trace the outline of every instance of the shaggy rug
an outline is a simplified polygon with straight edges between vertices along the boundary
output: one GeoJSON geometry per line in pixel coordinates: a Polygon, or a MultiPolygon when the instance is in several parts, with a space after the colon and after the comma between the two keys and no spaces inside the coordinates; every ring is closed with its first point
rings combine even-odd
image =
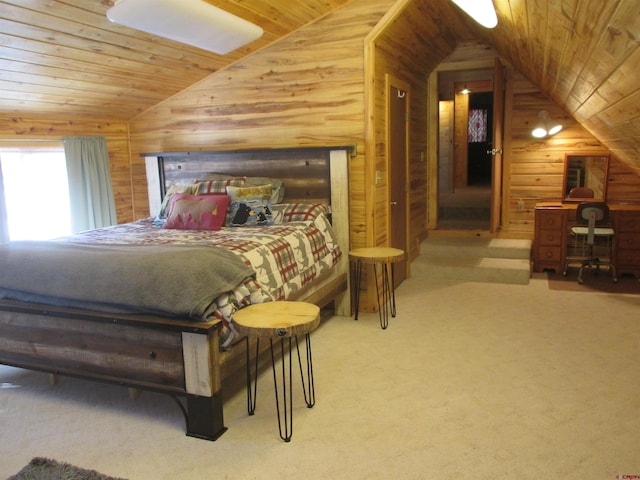
{"type": "Polygon", "coordinates": [[[36,457],[18,473],[8,478],[7,480],[125,480],[101,474],[93,470],[82,469],[66,463],[61,463],[46,458],[36,457]]]}

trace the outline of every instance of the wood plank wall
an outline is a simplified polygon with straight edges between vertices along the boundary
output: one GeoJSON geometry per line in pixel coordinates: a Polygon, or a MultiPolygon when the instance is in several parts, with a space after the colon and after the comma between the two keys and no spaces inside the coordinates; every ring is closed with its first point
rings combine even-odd
{"type": "MultiPolygon", "coordinates": [[[[108,120],[86,119],[75,119],[71,120],[47,117],[18,117],[4,116],[0,115],[0,148],[3,144],[8,144],[24,146],[37,145],[43,141],[61,141],[64,136],[105,136],[109,156],[118,222],[123,223],[134,220],[135,205],[132,191],[134,187],[131,177],[128,130],[127,122],[116,122],[108,120]]],[[[146,196],[146,179],[144,192],[146,196]]]]}
{"type": "MultiPolygon", "coordinates": [[[[144,163],[138,156],[143,153],[241,148],[278,147],[357,144],[358,155],[350,161],[351,214],[351,236],[356,239],[363,235],[364,185],[364,128],[363,39],[395,1],[393,0],[354,0],[317,21],[291,34],[282,40],[205,79],[135,118],[130,123],[134,184],[145,183],[144,163]]],[[[146,194],[135,189],[136,217],[147,215],[146,194]]]]}
{"type": "MultiPolygon", "coordinates": [[[[513,99],[512,97],[511,151],[506,153],[505,159],[509,164],[511,174],[508,183],[508,210],[505,214],[504,232],[513,237],[533,238],[534,209],[536,203],[543,201],[561,201],[562,193],[565,153],[612,153],[605,147],[574,119],[557,106],[554,102],[546,97],[521,74],[509,69],[507,82],[512,82],[513,99]],[[562,131],[549,139],[535,139],[530,135],[540,110],[547,110],[552,118],[561,120],[564,126],[562,131]],[[518,202],[523,202],[525,209],[518,209],[518,202]]],[[[640,176],[612,154],[610,161],[607,200],[612,203],[640,203],[640,176]]]]}
{"type": "Polygon", "coordinates": [[[426,1],[398,3],[381,24],[378,31],[371,34],[369,79],[368,83],[374,87],[370,101],[372,123],[367,131],[367,152],[368,162],[367,178],[369,182],[371,199],[367,203],[369,210],[365,217],[372,219],[372,228],[364,246],[379,245],[388,245],[389,226],[388,222],[389,208],[389,160],[386,156],[387,140],[385,74],[392,75],[410,86],[409,172],[408,176],[410,221],[408,255],[411,260],[419,253],[419,242],[426,234],[428,184],[427,172],[428,124],[428,76],[446,56],[454,50],[457,40],[454,32],[460,27],[449,9],[449,3],[442,5],[426,1]],[[380,171],[380,182],[375,183],[376,171],[380,171]],[[437,19],[448,18],[452,22],[441,22],[437,19]]]}

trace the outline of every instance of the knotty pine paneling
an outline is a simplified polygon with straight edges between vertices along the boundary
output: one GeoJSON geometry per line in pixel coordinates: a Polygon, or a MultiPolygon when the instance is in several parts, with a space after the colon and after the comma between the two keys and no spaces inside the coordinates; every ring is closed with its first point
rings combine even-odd
{"type": "Polygon", "coordinates": [[[520,0],[504,0],[495,4],[500,21],[496,29],[479,31],[479,39],[494,47],[505,60],[514,66],[542,92],[561,107],[612,152],[638,173],[640,173],[640,135],[638,135],[640,94],[637,88],[637,73],[640,66],[640,44],[638,40],[638,5],[635,1],[615,0],[605,2],[570,0],[559,2],[524,2],[520,0]]]}
{"type": "Polygon", "coordinates": [[[130,123],[134,186],[136,217],[148,214],[146,191],[142,188],[145,172],[140,153],[242,148],[283,147],[331,144],[358,144],[358,157],[350,160],[351,234],[355,242],[363,235],[366,222],[364,215],[364,84],[363,39],[395,1],[391,0],[355,0],[270,46],[201,81],[134,118],[130,123]]]}
{"type": "Polygon", "coordinates": [[[640,177],[594,137],[574,119],[563,111],[556,103],[544,96],[541,92],[519,73],[511,71],[510,79],[513,83],[513,99],[511,152],[506,152],[506,160],[510,162],[510,178],[508,179],[509,209],[506,213],[507,222],[503,229],[505,234],[518,237],[533,238],[534,215],[535,203],[545,201],[561,201],[565,154],[581,152],[611,154],[607,192],[607,200],[612,203],[629,203],[640,202],[640,177]],[[547,110],[552,118],[561,120],[564,126],[563,131],[548,139],[536,139],[530,135],[540,110],[547,110]],[[517,208],[520,201],[524,205],[524,209],[517,208]]]}
{"type": "Polygon", "coordinates": [[[408,175],[409,199],[408,205],[409,217],[408,256],[410,260],[418,255],[419,242],[426,234],[428,182],[427,173],[428,121],[428,76],[454,49],[457,41],[455,33],[456,28],[460,28],[459,17],[450,10],[450,5],[424,1],[409,2],[389,20],[373,42],[373,80],[375,100],[373,104],[374,127],[373,135],[367,139],[369,151],[374,153],[375,161],[369,164],[370,177],[375,177],[375,170],[380,172],[380,182],[371,186],[372,198],[368,204],[373,222],[368,245],[388,245],[389,226],[388,221],[389,195],[389,161],[386,157],[387,131],[387,112],[385,78],[387,73],[410,85],[409,142],[409,171],[408,175]],[[448,22],[438,21],[445,18],[448,22]]]}
{"type": "MultiPolygon", "coordinates": [[[[128,137],[128,130],[126,122],[90,119],[83,119],[63,120],[51,117],[16,117],[0,116],[0,147],[3,140],[14,141],[27,146],[31,143],[36,145],[43,140],[61,140],[66,136],[105,136],[110,160],[113,187],[118,223],[133,221],[135,210],[132,191],[135,185],[132,186],[128,137]]],[[[143,179],[146,193],[146,178],[143,179]]]]}

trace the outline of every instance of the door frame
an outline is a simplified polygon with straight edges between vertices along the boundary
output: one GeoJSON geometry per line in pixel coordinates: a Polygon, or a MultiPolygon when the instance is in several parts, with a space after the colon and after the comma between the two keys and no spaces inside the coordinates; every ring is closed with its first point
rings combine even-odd
{"type": "MultiPolygon", "coordinates": [[[[446,65],[438,68],[430,74],[429,80],[428,106],[430,123],[429,128],[428,165],[429,187],[428,193],[427,226],[427,231],[437,231],[438,217],[438,153],[439,149],[438,140],[439,116],[438,73],[448,71],[457,71],[494,69],[493,85],[494,99],[494,124],[496,120],[496,110],[505,115],[506,91],[505,68],[497,57],[490,62],[460,62],[453,67],[446,65]],[[496,101],[497,93],[501,96],[502,109],[496,108],[496,101]]],[[[491,214],[489,234],[494,237],[502,228],[503,222],[505,194],[503,157],[504,127],[504,122],[502,118],[502,136],[499,140],[500,154],[493,157],[492,167],[491,204],[491,214]]],[[[494,149],[497,143],[494,137],[494,149]]]]}
{"type": "MultiPolygon", "coordinates": [[[[390,141],[391,131],[390,125],[391,119],[390,105],[389,104],[391,87],[405,92],[405,150],[404,155],[405,159],[404,164],[405,179],[404,198],[404,213],[405,244],[402,249],[406,252],[409,252],[410,226],[410,204],[409,173],[410,125],[410,114],[411,88],[409,83],[398,78],[388,72],[385,76],[385,126],[386,130],[385,135],[385,166],[387,173],[387,200],[386,204],[387,234],[388,243],[391,244],[391,194],[392,190],[391,177],[390,141]]],[[[409,277],[410,262],[405,257],[406,269],[406,277],[409,277]]]]}

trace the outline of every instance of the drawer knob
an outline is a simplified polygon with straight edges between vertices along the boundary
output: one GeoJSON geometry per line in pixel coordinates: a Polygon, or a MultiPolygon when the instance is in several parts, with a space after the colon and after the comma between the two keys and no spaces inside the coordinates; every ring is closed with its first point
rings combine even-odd
{"type": "Polygon", "coordinates": [[[156,352],[152,351],[149,354],[149,358],[153,360],[157,357],[157,356],[156,352]]]}

